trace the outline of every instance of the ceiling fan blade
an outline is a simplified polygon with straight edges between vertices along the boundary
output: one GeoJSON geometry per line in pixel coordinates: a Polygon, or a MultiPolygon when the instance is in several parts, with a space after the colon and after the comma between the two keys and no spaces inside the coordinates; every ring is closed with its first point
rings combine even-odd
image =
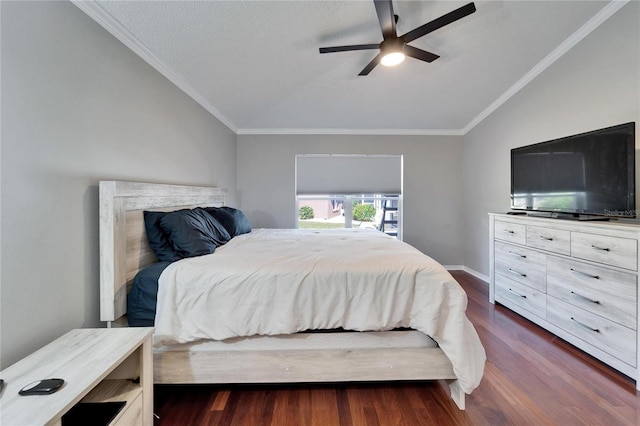
{"type": "Polygon", "coordinates": [[[362,71],[357,75],[361,76],[365,76],[369,74],[378,64],[379,63],[382,56],[383,56],[382,53],[379,53],[362,71]]]}
{"type": "Polygon", "coordinates": [[[475,12],[476,10],[474,3],[468,3],[468,4],[444,15],[421,26],[401,36],[400,38],[404,39],[405,43],[408,43],[429,33],[469,15],[475,12]]]}
{"type": "Polygon", "coordinates": [[[405,55],[427,62],[432,62],[440,57],[440,56],[427,51],[422,50],[408,45],[404,45],[404,51],[405,55]]]}
{"type": "Polygon", "coordinates": [[[377,49],[381,46],[378,44],[364,44],[362,45],[350,45],[331,47],[323,47],[319,48],[319,53],[329,53],[347,51],[363,50],[372,49],[377,49]]]}
{"type": "Polygon", "coordinates": [[[391,38],[397,38],[396,26],[396,22],[393,9],[392,0],[374,0],[375,7],[383,37],[384,40],[391,38]]]}

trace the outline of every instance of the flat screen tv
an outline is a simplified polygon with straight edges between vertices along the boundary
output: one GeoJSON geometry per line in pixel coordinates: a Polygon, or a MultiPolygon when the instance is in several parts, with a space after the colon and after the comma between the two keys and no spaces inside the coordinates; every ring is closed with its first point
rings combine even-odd
{"type": "Polygon", "coordinates": [[[581,219],[615,217],[635,217],[635,123],[633,122],[517,148],[511,150],[511,209],[535,212],[547,212],[556,217],[581,219]]]}

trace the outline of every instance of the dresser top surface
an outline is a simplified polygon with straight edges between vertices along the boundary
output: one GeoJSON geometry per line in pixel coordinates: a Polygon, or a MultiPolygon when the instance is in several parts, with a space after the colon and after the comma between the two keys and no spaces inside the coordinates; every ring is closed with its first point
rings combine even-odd
{"type": "Polygon", "coordinates": [[[640,238],[640,220],[621,219],[603,220],[571,220],[547,217],[532,216],[519,214],[493,213],[491,211],[488,215],[496,220],[553,228],[566,229],[571,231],[586,232],[596,232],[600,233],[617,232],[628,234],[627,236],[633,238],[640,238]]]}

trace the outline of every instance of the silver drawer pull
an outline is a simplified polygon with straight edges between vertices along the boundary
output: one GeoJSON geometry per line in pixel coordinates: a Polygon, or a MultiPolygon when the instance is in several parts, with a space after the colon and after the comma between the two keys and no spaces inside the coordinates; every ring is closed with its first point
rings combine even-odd
{"type": "Polygon", "coordinates": [[[528,256],[524,255],[511,251],[509,251],[508,254],[509,254],[516,257],[525,258],[528,256]]]}
{"type": "Polygon", "coordinates": [[[601,303],[597,300],[594,300],[586,296],[576,293],[573,291],[571,291],[571,295],[572,294],[578,297],[586,300],[592,303],[596,304],[600,304],[601,303]]]}
{"type": "Polygon", "coordinates": [[[595,329],[571,317],[571,320],[575,322],[578,325],[591,331],[595,332],[600,333],[600,331],[599,329],[595,329]]]}
{"type": "Polygon", "coordinates": [[[540,239],[548,241],[553,241],[553,238],[551,237],[539,236],[540,239]]]}
{"type": "Polygon", "coordinates": [[[580,275],[595,279],[599,279],[601,278],[597,275],[594,275],[584,272],[570,268],[571,272],[573,272],[579,275],[580,275]]]}
{"type": "Polygon", "coordinates": [[[510,268],[508,268],[508,271],[513,274],[523,277],[524,277],[528,276],[524,273],[519,272],[514,270],[510,268]]]}
{"type": "Polygon", "coordinates": [[[591,247],[595,250],[604,251],[609,252],[611,250],[608,248],[600,247],[595,245],[591,245],[591,247]]]}
{"type": "Polygon", "coordinates": [[[505,229],[504,230],[505,232],[510,234],[514,234],[514,231],[513,230],[505,229]]]}
{"type": "Polygon", "coordinates": [[[517,292],[510,288],[508,290],[518,296],[522,298],[525,298],[526,300],[527,296],[525,295],[523,295],[517,292]]]}

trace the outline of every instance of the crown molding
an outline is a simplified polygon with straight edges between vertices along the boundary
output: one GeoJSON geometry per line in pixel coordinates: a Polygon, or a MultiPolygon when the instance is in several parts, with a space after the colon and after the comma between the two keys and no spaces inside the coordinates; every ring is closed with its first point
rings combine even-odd
{"type": "Polygon", "coordinates": [[[518,81],[477,116],[468,123],[461,131],[463,135],[467,133],[516,94],[567,52],[583,39],[624,6],[630,0],[613,0],[600,11],[548,55],[528,72],[518,81]]]}
{"type": "Polygon", "coordinates": [[[462,130],[448,129],[298,129],[284,128],[252,129],[239,129],[237,132],[238,135],[382,135],[405,136],[463,136],[462,130]]]}
{"type": "Polygon", "coordinates": [[[230,120],[221,113],[217,108],[212,105],[191,86],[182,75],[174,71],[162,61],[116,19],[104,9],[101,5],[94,1],[71,0],[72,3],[96,22],[170,81],[189,96],[231,130],[237,134],[237,129],[230,120]]]}

